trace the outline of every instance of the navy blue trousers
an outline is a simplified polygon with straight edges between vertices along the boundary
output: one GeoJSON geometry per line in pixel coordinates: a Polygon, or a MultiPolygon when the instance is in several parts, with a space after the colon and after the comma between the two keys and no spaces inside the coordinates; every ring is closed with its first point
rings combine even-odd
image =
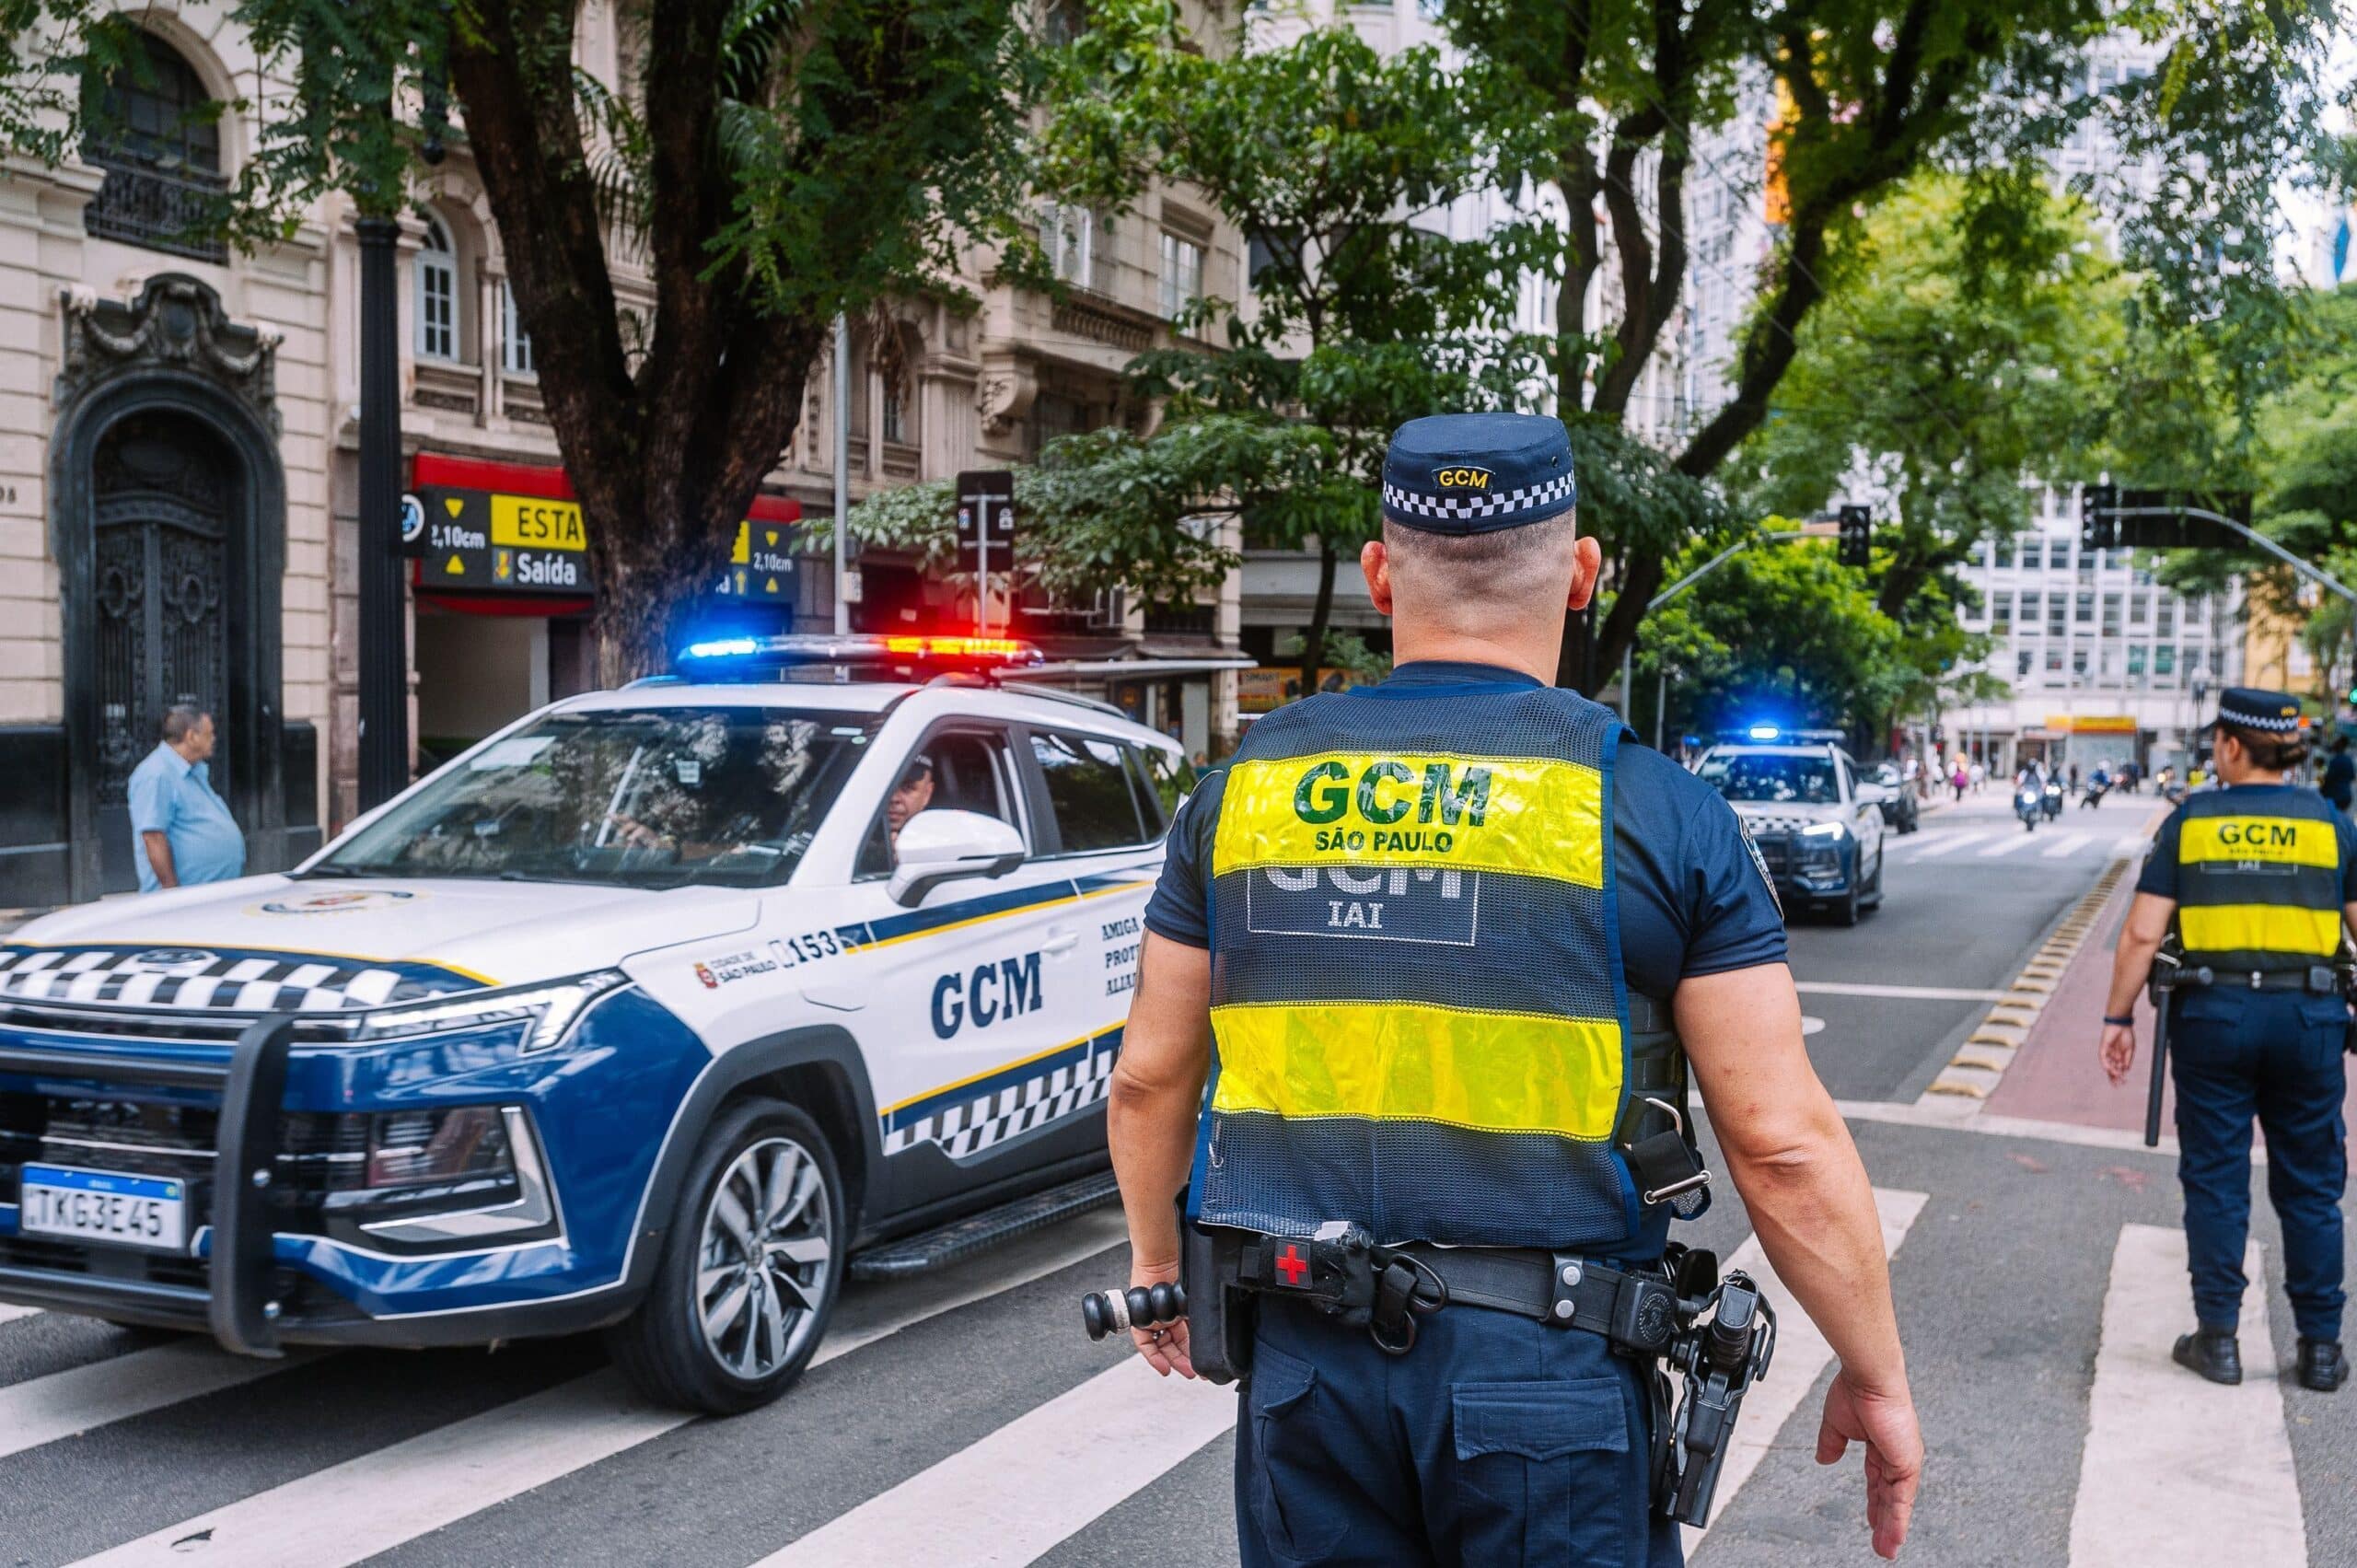
{"type": "Polygon", "coordinates": [[[1262,1298],[1249,1390],[1240,1404],[1235,1475],[1243,1568],[1290,1568],[1293,1564],[1407,1568],[1427,1565],[1678,1568],[1683,1557],[1678,1529],[1649,1508],[1651,1402],[1635,1364],[1609,1353],[1603,1338],[1489,1309],[1455,1306],[1421,1321],[1418,1342],[1404,1357],[1382,1353],[1364,1330],[1346,1330],[1307,1307],[1262,1298]]]}
{"type": "Polygon", "coordinates": [[[2243,1267],[2249,1221],[2253,1119],[2264,1132],[2268,1152],[2268,1192],[2282,1225],[2287,1293],[2302,1337],[2339,1340],[2345,1298],[2342,1202],[2346,1182],[2344,1006],[2338,999],[2291,993],[2257,993],[2221,986],[2186,993],[2169,1038],[2192,1293],[2200,1325],[2232,1331],[2238,1323],[2247,1282],[2243,1267]]]}

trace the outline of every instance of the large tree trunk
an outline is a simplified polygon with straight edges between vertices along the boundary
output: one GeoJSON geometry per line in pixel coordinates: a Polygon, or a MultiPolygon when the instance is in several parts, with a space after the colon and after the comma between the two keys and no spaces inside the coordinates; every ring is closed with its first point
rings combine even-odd
{"type": "Polygon", "coordinates": [[[1304,698],[1316,692],[1324,660],[1332,607],[1339,554],[1332,543],[1321,535],[1318,547],[1319,576],[1309,624],[1304,633],[1300,669],[1300,693],[1304,698]]]}

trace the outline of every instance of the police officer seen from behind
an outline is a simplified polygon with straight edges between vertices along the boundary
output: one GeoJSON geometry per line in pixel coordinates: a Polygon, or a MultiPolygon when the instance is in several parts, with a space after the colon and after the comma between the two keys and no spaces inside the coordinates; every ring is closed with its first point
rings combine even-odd
{"type": "Polygon", "coordinates": [[[2357,834],[2320,795],[2286,779],[2307,754],[2293,698],[2278,692],[2230,687],[2221,695],[2213,763],[2224,788],[2189,794],[2159,831],[2119,939],[2099,1050],[2113,1082],[2125,1081],[2138,1052],[2131,1007],[2167,937],[2182,944],[2168,1036],[2196,1330],[2176,1342],[2175,1360],[2215,1383],[2238,1384],[2243,1375],[2236,1335],[2245,1291],[2254,1116],[2267,1136],[2269,1194],[2282,1227],[2286,1285],[2298,1332],[2297,1377],[2305,1388],[2331,1392],[2349,1376],[2342,1347],[2345,1044],[2349,1013],[2334,967],[2345,923],[2357,924],[2357,834]]]}
{"type": "MultiPolygon", "coordinates": [[[[1570,445],[1555,419],[1486,413],[1414,420],[1394,435],[1385,470],[1382,538],[1361,556],[1373,603],[1393,620],[1397,669],[1380,685],[1299,700],[1258,721],[1231,765],[1203,781],[1175,821],[1111,1098],[1109,1126],[1141,1286],[1178,1277],[1182,1187],[1194,1237],[1243,1237],[1263,1260],[1237,1435],[1237,1522],[1245,1564],[1666,1564],[1681,1560],[1678,1528],[1648,1504],[1659,1425],[1655,1355],[1631,1353],[1611,1308],[1662,1257],[1672,1213],[1700,1212],[1696,1156],[1679,1135],[1689,1059],[1735,1180],[1771,1260],[1841,1357],[1818,1437],[1823,1463],[1864,1441],[1875,1549],[1892,1556],[1906,1537],[1922,1457],[1868,1178],[1807,1058],[1775,899],[1726,802],[1590,702],[1552,687],[1566,609],[1588,604],[1600,551],[1575,533],[1570,445]],[[1318,1236],[1392,1256],[1371,1310],[1353,1326],[1309,1301],[1320,1283],[1301,1252],[1318,1236]]],[[[1180,1324],[1135,1333],[1155,1368],[1190,1376],[1212,1350],[1180,1324]]]]}

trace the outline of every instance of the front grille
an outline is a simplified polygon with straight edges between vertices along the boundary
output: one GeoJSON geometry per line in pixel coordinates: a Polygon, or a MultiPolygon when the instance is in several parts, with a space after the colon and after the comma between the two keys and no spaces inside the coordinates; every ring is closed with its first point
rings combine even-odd
{"type": "MultiPolygon", "coordinates": [[[[29,1161],[188,1180],[195,1206],[192,1225],[206,1223],[210,1218],[209,1182],[214,1171],[219,1116],[218,1108],[152,1101],[0,1092],[0,1202],[17,1202],[22,1165],[29,1161]]],[[[358,1189],[365,1176],[366,1120],[356,1113],[285,1112],[276,1166],[279,1191],[292,1222],[316,1221],[319,1206],[330,1193],[358,1189]]]]}
{"type": "Polygon", "coordinates": [[[1789,871],[1791,856],[1789,842],[1782,838],[1755,838],[1755,842],[1764,863],[1772,874],[1782,875],[1789,871]]]}
{"type": "MultiPolygon", "coordinates": [[[[263,1016],[197,1009],[140,1009],[98,1004],[71,1004],[35,1000],[0,1000],[0,1027],[94,1036],[193,1043],[233,1044],[245,1028],[263,1016]]],[[[314,1017],[296,1017],[294,1040],[296,1044],[348,1043],[352,1037],[353,1018],[325,1012],[314,1017]]]]}

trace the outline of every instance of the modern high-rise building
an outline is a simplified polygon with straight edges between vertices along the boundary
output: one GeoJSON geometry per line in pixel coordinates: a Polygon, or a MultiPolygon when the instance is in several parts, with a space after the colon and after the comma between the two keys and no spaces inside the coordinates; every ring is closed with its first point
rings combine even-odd
{"type": "Polygon", "coordinates": [[[2210,717],[2206,699],[2244,677],[2244,646],[2238,595],[2188,599],[2160,586],[2134,551],[2080,549],[2077,491],[2043,485],[2034,491],[2032,523],[2012,540],[1980,546],[1959,575],[1978,592],[1980,606],[1964,613],[1963,625],[1995,639],[1987,672],[2013,688],[2006,698],[1948,707],[1939,716],[1942,745],[2006,773],[2031,760],[2083,769],[2131,759],[2149,768],[2186,765],[2192,731],[2210,717]]]}

